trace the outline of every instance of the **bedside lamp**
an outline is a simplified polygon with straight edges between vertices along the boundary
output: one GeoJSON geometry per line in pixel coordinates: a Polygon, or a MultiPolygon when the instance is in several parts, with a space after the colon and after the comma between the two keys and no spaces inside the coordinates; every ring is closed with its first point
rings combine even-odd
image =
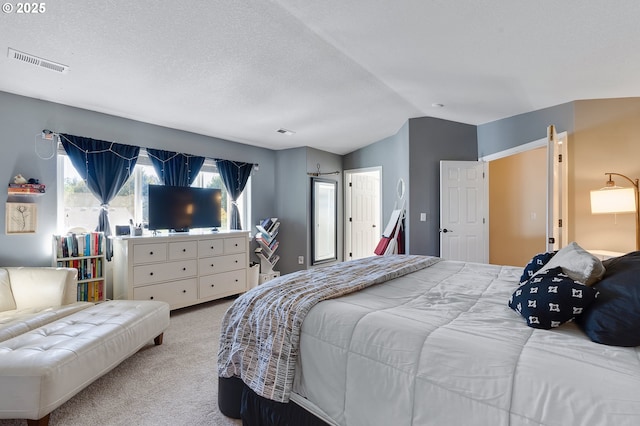
{"type": "Polygon", "coordinates": [[[591,208],[592,214],[617,213],[635,213],[635,218],[636,250],[640,250],[640,220],[639,197],[639,179],[633,180],[624,175],[615,173],[604,173],[609,176],[605,187],[599,190],[595,190],[591,191],[591,208]],[[617,187],[611,177],[613,175],[619,176],[629,181],[634,187],[617,187]]]}

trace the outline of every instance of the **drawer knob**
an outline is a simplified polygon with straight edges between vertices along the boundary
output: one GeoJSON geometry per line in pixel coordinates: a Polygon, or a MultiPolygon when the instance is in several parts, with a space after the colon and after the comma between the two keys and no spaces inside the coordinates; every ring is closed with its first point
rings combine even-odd
{"type": "Polygon", "coordinates": [[[153,300],[155,298],[152,296],[151,295],[149,299],[153,300]]]}
{"type": "Polygon", "coordinates": [[[238,279],[235,279],[235,282],[238,282],[238,279]]]}
{"type": "Polygon", "coordinates": [[[214,264],[209,265],[212,267],[214,267],[214,264]]]}
{"type": "Polygon", "coordinates": [[[182,251],[185,252],[186,252],[186,249],[184,247],[182,251]]]}
{"type": "Polygon", "coordinates": [[[153,276],[155,274],[152,272],[150,272],[150,276],[153,276]]]}
{"type": "Polygon", "coordinates": [[[152,255],[155,253],[152,251],[151,250],[149,254],[152,255]]]}
{"type": "Polygon", "coordinates": [[[183,271],[186,271],[186,267],[183,267],[183,271]]]}
{"type": "Polygon", "coordinates": [[[184,293],[186,293],[186,290],[181,291],[184,293]]]}
{"type": "Polygon", "coordinates": [[[214,248],[214,246],[212,246],[209,248],[213,250],[214,248]]]}
{"type": "Polygon", "coordinates": [[[211,284],[212,289],[214,286],[215,288],[215,284],[211,284]]]}
{"type": "Polygon", "coordinates": [[[235,247],[238,247],[238,244],[236,242],[235,247]]]}

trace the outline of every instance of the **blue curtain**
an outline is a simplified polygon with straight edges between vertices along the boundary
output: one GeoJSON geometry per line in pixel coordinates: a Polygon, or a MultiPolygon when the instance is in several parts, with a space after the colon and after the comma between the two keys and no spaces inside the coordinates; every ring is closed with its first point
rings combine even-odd
{"type": "Polygon", "coordinates": [[[244,189],[253,168],[253,164],[249,163],[235,162],[227,160],[216,160],[218,171],[222,179],[228,193],[232,201],[230,221],[230,230],[241,230],[242,228],[240,217],[236,202],[244,189]]]}
{"type": "MultiPolygon", "coordinates": [[[[104,233],[105,237],[111,235],[108,213],[109,204],[126,182],[134,168],[137,161],[140,147],[138,147],[97,140],[65,134],[59,134],[62,144],[76,170],[85,181],[90,191],[101,203],[101,209],[96,230],[104,233]]],[[[111,260],[113,251],[110,238],[106,238],[106,260],[111,260]]]]}
{"type": "Polygon", "coordinates": [[[147,148],[147,152],[160,181],[163,185],[174,186],[190,186],[196,176],[199,172],[206,158],[198,156],[174,152],[147,148]]]}

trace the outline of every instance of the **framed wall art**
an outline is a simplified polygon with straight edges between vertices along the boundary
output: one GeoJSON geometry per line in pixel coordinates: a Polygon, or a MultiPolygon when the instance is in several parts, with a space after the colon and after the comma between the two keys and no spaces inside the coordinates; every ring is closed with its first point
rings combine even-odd
{"type": "Polygon", "coordinates": [[[5,221],[6,225],[6,234],[22,234],[35,233],[37,225],[37,205],[34,203],[22,203],[6,202],[6,217],[5,221]]]}

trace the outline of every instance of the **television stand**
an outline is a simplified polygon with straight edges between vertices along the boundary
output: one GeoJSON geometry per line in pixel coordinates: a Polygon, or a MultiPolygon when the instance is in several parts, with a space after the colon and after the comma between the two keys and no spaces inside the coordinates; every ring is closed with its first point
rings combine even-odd
{"type": "Polygon", "coordinates": [[[248,290],[247,281],[249,262],[249,231],[239,231],[208,233],[210,228],[206,228],[207,233],[189,234],[181,234],[134,237],[127,236],[114,238],[113,299],[148,300],[161,300],[167,302],[172,310],[242,293],[248,290]]]}

